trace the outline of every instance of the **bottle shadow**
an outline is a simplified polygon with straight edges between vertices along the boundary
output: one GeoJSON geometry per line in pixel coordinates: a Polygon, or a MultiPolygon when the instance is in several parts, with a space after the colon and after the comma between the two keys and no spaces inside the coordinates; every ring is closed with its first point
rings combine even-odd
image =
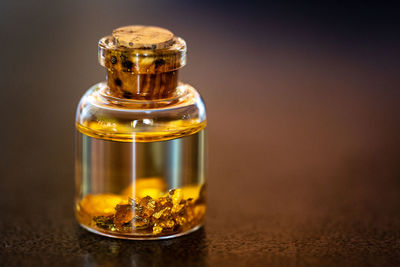
{"type": "Polygon", "coordinates": [[[204,227],[199,228],[201,229],[187,235],[171,239],[163,240],[142,241],[124,240],[108,238],[96,235],[86,231],[80,228],[77,232],[78,236],[80,251],[83,254],[82,261],[83,266],[141,266],[163,266],[170,265],[201,266],[206,265],[206,259],[208,252],[208,248],[206,242],[206,235],[204,227]]]}

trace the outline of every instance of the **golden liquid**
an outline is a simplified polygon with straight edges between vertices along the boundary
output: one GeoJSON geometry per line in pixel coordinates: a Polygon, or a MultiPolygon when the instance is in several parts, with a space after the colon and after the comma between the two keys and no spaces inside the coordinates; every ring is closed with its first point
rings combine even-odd
{"type": "Polygon", "coordinates": [[[136,142],[145,142],[162,141],[174,139],[190,135],[196,133],[205,128],[207,122],[195,123],[191,123],[185,122],[185,125],[180,121],[175,121],[161,127],[157,131],[145,132],[139,132],[132,134],[132,130],[129,126],[125,126],[121,124],[110,123],[106,126],[97,122],[87,122],[87,127],[76,122],[76,127],[80,132],[92,137],[97,138],[108,140],[124,142],[132,142],[133,139],[136,142]],[[175,129],[172,131],[169,129],[175,129]]]}
{"type": "Polygon", "coordinates": [[[157,132],[142,132],[138,134],[125,136],[109,133],[99,135],[93,127],[89,128],[78,124],[76,167],[76,214],[79,221],[82,225],[96,232],[115,237],[132,238],[170,236],[188,231],[202,223],[205,211],[205,192],[204,161],[205,123],[192,127],[172,132],[163,131],[157,132]]]}

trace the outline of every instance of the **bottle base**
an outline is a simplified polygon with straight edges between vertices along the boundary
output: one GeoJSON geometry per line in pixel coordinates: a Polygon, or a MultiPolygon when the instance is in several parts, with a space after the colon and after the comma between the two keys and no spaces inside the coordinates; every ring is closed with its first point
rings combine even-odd
{"type": "Polygon", "coordinates": [[[202,227],[203,227],[203,224],[200,224],[186,231],[169,235],[161,235],[157,236],[151,235],[146,236],[146,235],[125,234],[119,233],[109,233],[98,231],[83,224],[80,224],[81,227],[90,232],[93,233],[104,236],[112,238],[130,240],[157,240],[170,239],[178,237],[189,234],[196,231],[202,227]]]}

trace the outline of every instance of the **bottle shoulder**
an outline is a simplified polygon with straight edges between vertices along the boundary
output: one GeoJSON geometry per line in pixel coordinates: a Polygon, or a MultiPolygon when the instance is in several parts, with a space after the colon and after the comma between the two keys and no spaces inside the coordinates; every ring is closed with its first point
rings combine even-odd
{"type": "Polygon", "coordinates": [[[197,132],[206,127],[206,114],[205,105],[199,93],[191,85],[180,83],[177,88],[177,92],[175,96],[171,98],[158,100],[136,100],[116,98],[107,93],[107,84],[103,82],[91,87],[82,97],[77,109],[76,116],[76,124],[77,130],[89,136],[102,139],[126,142],[145,142],[169,140],[189,135],[197,132]]]}

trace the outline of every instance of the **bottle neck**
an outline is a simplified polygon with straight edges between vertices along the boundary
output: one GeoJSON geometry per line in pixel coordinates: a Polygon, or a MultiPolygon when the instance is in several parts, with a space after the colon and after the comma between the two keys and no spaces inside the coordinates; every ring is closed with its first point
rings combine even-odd
{"type": "Polygon", "coordinates": [[[135,74],[131,72],[118,71],[114,69],[107,69],[107,83],[110,90],[110,95],[120,98],[142,100],[153,100],[170,98],[174,96],[176,92],[178,83],[178,70],[171,71],[152,74],[135,74]]]}

